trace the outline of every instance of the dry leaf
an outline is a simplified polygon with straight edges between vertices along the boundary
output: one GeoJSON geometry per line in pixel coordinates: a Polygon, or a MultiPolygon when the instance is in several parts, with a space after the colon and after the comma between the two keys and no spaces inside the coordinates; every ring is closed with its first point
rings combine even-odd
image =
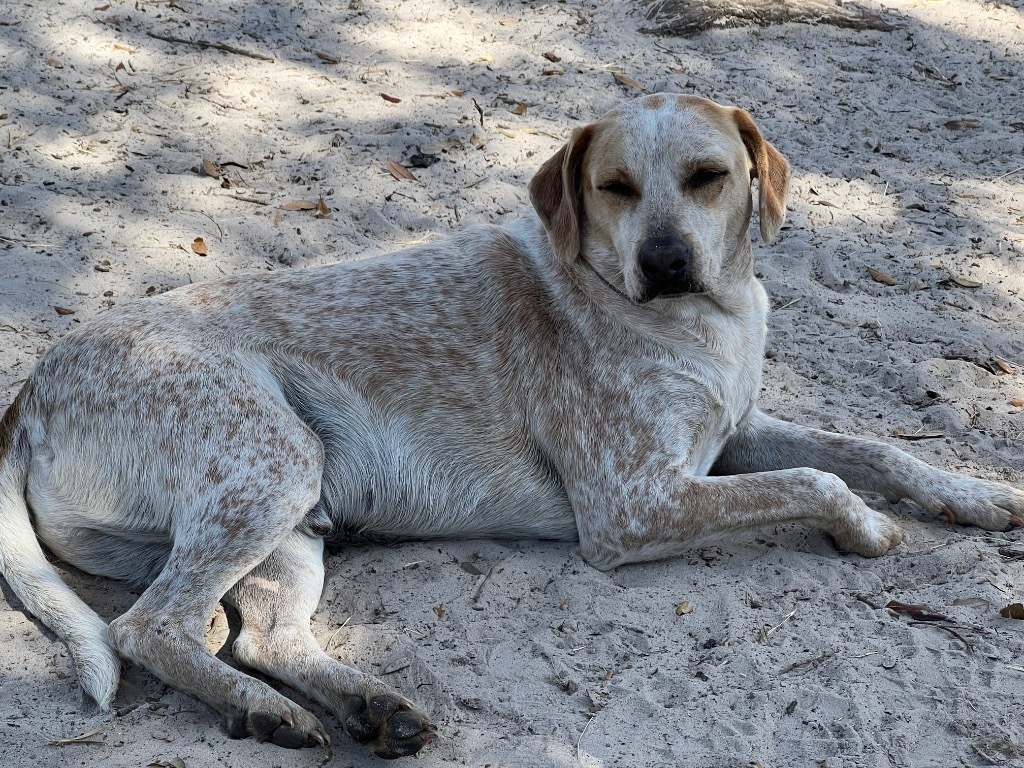
{"type": "Polygon", "coordinates": [[[203,174],[215,179],[219,179],[222,174],[220,167],[213,161],[204,158],[202,161],[202,168],[203,174]]]}
{"type": "Polygon", "coordinates": [[[519,19],[517,18],[505,18],[500,20],[499,19],[499,24],[503,26],[508,26],[513,24],[518,23],[519,19]]]}
{"type": "Polygon", "coordinates": [[[950,280],[957,285],[967,288],[977,288],[982,286],[982,282],[960,276],[950,272],[950,280]]]}
{"type": "Polygon", "coordinates": [[[561,62],[561,57],[553,50],[541,54],[544,58],[554,63],[561,62]]]}
{"type": "Polygon", "coordinates": [[[470,139],[470,143],[473,147],[478,148],[482,147],[484,142],[474,133],[470,139]]]}
{"type": "Polygon", "coordinates": [[[678,616],[690,614],[694,609],[693,605],[689,602],[684,600],[677,603],[674,609],[675,614],[678,616]]]}
{"type": "Polygon", "coordinates": [[[477,60],[478,62],[489,63],[493,62],[493,58],[490,54],[485,54],[478,57],[477,60]]]}
{"type": "Polygon", "coordinates": [[[74,310],[70,309],[60,306],[53,306],[57,314],[62,316],[74,314],[75,312],[74,310]]]}
{"type": "Polygon", "coordinates": [[[275,214],[274,218],[273,223],[275,227],[279,226],[280,223],[282,219],[280,212],[281,211],[276,211],[275,214]]]}
{"type": "Polygon", "coordinates": [[[138,52],[137,49],[134,49],[128,46],[123,45],[115,43],[113,46],[114,49],[124,51],[131,53],[135,53],[138,52]]]}
{"type": "Polygon", "coordinates": [[[474,563],[468,561],[464,561],[459,563],[460,567],[466,572],[472,575],[477,576],[484,575],[484,572],[479,569],[474,563]]]}
{"type": "Polygon", "coordinates": [[[641,91],[646,90],[644,86],[636,80],[624,74],[618,72],[614,72],[613,75],[614,80],[619,84],[629,88],[633,88],[641,91]]]}
{"type": "Polygon", "coordinates": [[[501,134],[509,138],[515,138],[515,133],[511,131],[502,128],[498,128],[497,131],[501,134]]]}
{"type": "Polygon", "coordinates": [[[932,622],[939,621],[949,621],[949,618],[943,614],[934,611],[927,606],[912,604],[907,604],[893,600],[887,603],[886,607],[895,612],[905,614],[918,621],[932,622]]]}
{"type": "Polygon", "coordinates": [[[111,5],[109,3],[101,6],[96,7],[92,10],[102,12],[110,9],[111,5]]]}
{"type": "Polygon", "coordinates": [[[388,168],[393,177],[401,181],[415,181],[416,179],[412,172],[400,164],[388,159],[387,164],[388,168]]]}
{"type": "Polygon", "coordinates": [[[1013,603],[1008,605],[1000,610],[1000,616],[1006,618],[1024,620],[1024,604],[1020,603],[1013,603]]]}
{"type": "Polygon", "coordinates": [[[401,99],[390,95],[385,93],[380,93],[380,95],[385,101],[396,104],[401,102],[401,99]]]}
{"type": "Polygon", "coordinates": [[[1005,361],[994,357],[991,364],[999,369],[1002,373],[1007,374],[1013,374],[1013,368],[1005,361]]]}
{"type": "Polygon", "coordinates": [[[1010,405],[1014,407],[1024,407],[1024,399],[1017,398],[1010,401],[1010,405]]]}
{"type": "Polygon", "coordinates": [[[463,96],[465,92],[464,90],[452,90],[451,89],[450,94],[454,96],[459,97],[463,96]]]}
{"type": "Polygon", "coordinates": [[[942,438],[946,436],[941,432],[925,432],[907,433],[900,429],[894,431],[893,436],[897,438],[912,441],[942,438]]]}
{"type": "Polygon", "coordinates": [[[955,119],[945,122],[945,127],[950,130],[961,130],[980,127],[980,122],[975,119],[955,119]]]}
{"type": "Polygon", "coordinates": [[[873,280],[880,283],[891,286],[896,286],[899,282],[886,273],[868,266],[868,271],[873,280]]]}
{"type": "Polygon", "coordinates": [[[518,115],[522,115],[526,113],[528,108],[528,105],[524,103],[517,103],[511,110],[512,113],[518,115]]]}
{"type": "Polygon", "coordinates": [[[63,65],[58,59],[52,58],[47,60],[46,64],[47,63],[53,67],[59,69],[63,69],[63,65]]]}
{"type": "Polygon", "coordinates": [[[446,613],[446,610],[442,603],[441,605],[434,606],[433,610],[439,619],[443,619],[446,613]]]}
{"type": "Polygon", "coordinates": [[[322,196],[321,195],[316,206],[316,214],[318,218],[331,218],[331,209],[326,204],[322,196]]]}
{"type": "Polygon", "coordinates": [[[280,206],[281,210],[289,211],[316,210],[317,204],[308,200],[294,200],[286,203],[280,206]]]}
{"type": "Polygon", "coordinates": [[[326,53],[318,51],[316,51],[315,54],[317,58],[326,63],[331,64],[339,64],[341,60],[336,57],[326,53]]]}
{"type": "Polygon", "coordinates": [[[563,70],[553,68],[551,69],[547,69],[542,71],[542,76],[555,76],[564,74],[563,70]]]}
{"type": "Polygon", "coordinates": [[[202,237],[196,237],[191,244],[191,248],[194,253],[205,256],[208,252],[207,245],[202,237]]]}
{"type": "Polygon", "coordinates": [[[115,72],[120,71],[126,71],[126,68],[123,62],[120,62],[115,68],[115,72]]]}

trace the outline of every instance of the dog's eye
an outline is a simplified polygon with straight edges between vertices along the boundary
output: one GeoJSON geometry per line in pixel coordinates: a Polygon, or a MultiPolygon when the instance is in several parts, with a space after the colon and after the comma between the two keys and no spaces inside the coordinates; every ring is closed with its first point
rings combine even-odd
{"type": "Polygon", "coordinates": [[[616,180],[605,183],[598,187],[599,190],[621,198],[632,198],[637,196],[636,192],[630,185],[625,182],[616,180]]]}
{"type": "Polygon", "coordinates": [[[723,170],[703,169],[695,172],[690,178],[689,183],[692,188],[697,189],[708,187],[717,182],[723,179],[728,175],[728,171],[723,170]]]}

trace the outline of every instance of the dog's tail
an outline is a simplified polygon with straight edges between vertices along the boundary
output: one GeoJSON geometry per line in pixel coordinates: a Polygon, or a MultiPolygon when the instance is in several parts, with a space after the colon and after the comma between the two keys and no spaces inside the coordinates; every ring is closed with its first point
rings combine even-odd
{"type": "Polygon", "coordinates": [[[71,651],[82,688],[105,710],[109,709],[118,685],[120,666],[118,656],[107,641],[107,624],[67,586],[46,558],[33,529],[25,497],[26,482],[31,451],[22,412],[31,392],[31,383],[27,383],[0,420],[0,573],[27,610],[63,639],[71,651]]]}

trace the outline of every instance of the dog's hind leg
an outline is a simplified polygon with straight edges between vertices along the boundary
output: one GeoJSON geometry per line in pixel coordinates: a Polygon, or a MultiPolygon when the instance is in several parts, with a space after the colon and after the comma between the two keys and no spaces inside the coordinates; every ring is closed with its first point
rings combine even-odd
{"type": "Polygon", "coordinates": [[[224,599],[236,607],[242,619],[242,626],[233,647],[234,656],[238,661],[282,681],[312,697],[337,715],[353,738],[365,744],[379,757],[393,758],[414,754],[435,738],[436,733],[427,716],[393,689],[376,679],[329,657],[319,646],[310,630],[310,618],[320,598],[324,576],[322,540],[293,531],[273,553],[228,591],[224,599]]]}
{"type": "MultiPolygon", "coordinates": [[[[176,506],[171,534],[173,541],[166,564],[132,609],[110,623],[109,636],[112,645],[121,653],[174,686],[192,694],[227,716],[231,736],[251,736],[293,748],[327,743],[328,737],[316,718],[266,684],[226,665],[205,649],[204,626],[217,603],[230,587],[268,557],[303,519],[319,498],[323,451],[317,438],[288,409],[252,399],[241,403],[246,406],[244,414],[228,412],[221,414],[238,434],[218,447],[221,451],[204,475],[207,485],[193,484],[168,495],[167,501],[176,506]]],[[[203,445],[197,445],[193,457],[183,450],[174,457],[175,462],[203,467],[203,445]]]]}

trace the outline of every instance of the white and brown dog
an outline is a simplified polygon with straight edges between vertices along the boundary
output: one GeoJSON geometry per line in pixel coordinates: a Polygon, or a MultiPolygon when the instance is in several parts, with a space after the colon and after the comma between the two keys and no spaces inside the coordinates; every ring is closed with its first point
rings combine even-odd
{"type": "Polygon", "coordinates": [[[767,298],[751,267],[751,178],[758,178],[760,233],[770,241],[784,221],[788,163],[761,135],[746,112],[690,96],[654,95],[627,104],[574,133],[531,181],[532,211],[508,228],[482,227],[380,259],[291,272],[232,277],[118,307],[52,345],[0,422],[0,570],[25,608],[69,643],[83,688],[105,708],[115,695],[123,655],[225,714],[231,732],[294,747],[328,742],[319,720],[272,688],[216,659],[203,645],[204,625],[220,599],[235,605],[243,622],[232,652],[239,661],[312,696],[340,718],[352,736],[386,758],[415,753],[436,735],[426,715],[390,687],[325,655],[308,628],[323,586],[323,540],[495,536],[579,540],[584,557],[597,568],[677,555],[701,540],[754,526],[802,518],[830,533],[842,548],[867,556],[881,556],[902,539],[898,524],[867,506],[848,486],[913,501],[951,520],[995,530],[1024,524],[1024,492],[934,469],[889,445],[802,428],[770,418],[757,410],[766,323],[767,298]],[[148,585],[135,606],[108,625],[68,589],[45,558],[39,542],[83,571],[148,585]]]}

